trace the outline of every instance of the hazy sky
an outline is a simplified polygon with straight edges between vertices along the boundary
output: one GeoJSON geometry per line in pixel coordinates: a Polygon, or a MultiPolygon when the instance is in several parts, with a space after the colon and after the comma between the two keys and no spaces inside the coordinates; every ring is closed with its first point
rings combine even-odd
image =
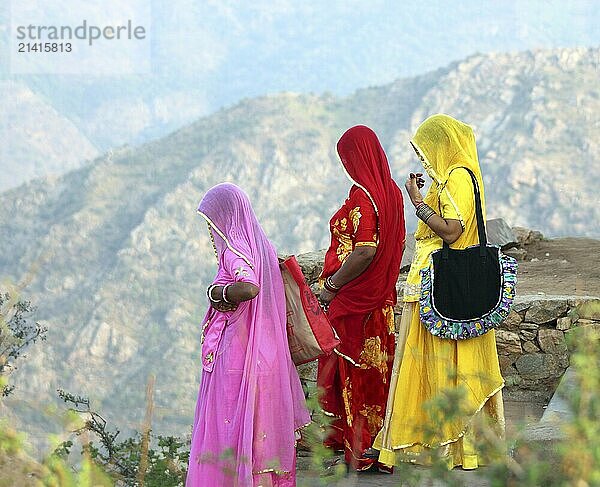
{"type": "MultiPolygon", "coordinates": [[[[233,105],[242,99],[285,91],[348,94],[359,88],[382,84],[442,67],[476,53],[519,51],[528,49],[600,45],[600,0],[469,0],[465,1],[301,0],[27,0],[0,0],[0,77],[25,83],[60,113],[76,123],[101,150],[127,143],[136,143],[163,135],[219,108],[233,105]],[[10,4],[14,12],[25,11],[24,20],[76,24],[83,19],[103,25],[107,21],[120,24],[129,19],[146,26],[149,38],[143,59],[133,56],[133,65],[145,65],[146,73],[132,75],[119,68],[118,56],[122,51],[107,51],[101,65],[82,62],[81,56],[53,56],[48,65],[73,74],[13,75],[10,70],[8,40],[15,37],[11,25],[10,4]]],[[[38,53],[30,56],[32,63],[41,63],[38,53]]],[[[110,49],[125,49],[125,44],[111,44],[110,49]]]]}
{"type": "MultiPolygon", "coordinates": [[[[187,91],[194,91],[207,112],[235,102],[241,98],[281,91],[348,93],[358,88],[388,82],[400,77],[423,73],[478,52],[523,50],[527,49],[578,46],[598,46],[600,42],[600,0],[595,0],[391,1],[338,0],[320,1],[276,0],[231,1],[215,0],[149,0],[151,4],[152,74],[143,78],[143,83],[125,76],[103,77],[97,90],[126,89],[142,90],[145,94],[187,91]]],[[[106,7],[115,3],[102,0],[29,0],[39,6],[70,13],[69,18],[76,18],[78,10],[105,9],[117,19],[121,16],[131,17],[131,7],[145,0],[119,0],[124,10],[120,13],[106,7]]],[[[0,32],[7,36],[8,1],[2,0],[0,7],[0,32]]],[[[56,77],[51,80],[53,86],[70,86],[75,80],[65,77],[56,77]]],[[[95,73],[90,73],[83,81],[93,85],[95,73]]],[[[6,74],[6,56],[2,56],[2,67],[6,74]]],[[[12,0],[15,6],[22,0],[12,0]]]]}
{"type": "Polygon", "coordinates": [[[510,0],[480,1],[294,1],[290,0],[241,2],[174,0],[165,8],[155,5],[154,14],[161,17],[155,32],[156,52],[154,67],[157,74],[177,60],[181,80],[199,80],[213,99],[231,101],[243,97],[283,90],[346,93],[360,87],[388,82],[400,77],[432,70],[477,52],[527,50],[525,49],[578,46],[596,46],[600,44],[600,2],[596,0],[562,1],[510,0]]]}

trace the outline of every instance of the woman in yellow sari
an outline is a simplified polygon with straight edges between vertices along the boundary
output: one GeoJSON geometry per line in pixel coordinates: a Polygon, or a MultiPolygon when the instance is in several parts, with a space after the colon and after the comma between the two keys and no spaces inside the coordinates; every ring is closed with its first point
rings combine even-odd
{"type": "Polygon", "coordinates": [[[473,469],[489,460],[485,443],[496,443],[504,434],[504,416],[501,390],[504,384],[499,367],[494,331],[466,340],[441,339],[431,334],[421,322],[419,316],[420,270],[429,265],[430,254],[446,241],[451,248],[462,249],[478,243],[473,184],[466,167],[474,173],[479,184],[484,214],[485,210],[483,184],[472,127],[447,116],[437,114],[421,123],[411,143],[433,183],[424,199],[419,190],[423,183],[420,174],[412,174],[406,183],[407,191],[420,219],[415,235],[416,249],[407,280],[401,321],[384,424],[373,445],[378,450],[380,463],[391,465],[404,461],[429,464],[432,453],[442,456],[450,468],[461,465],[463,469],[473,469]]]}

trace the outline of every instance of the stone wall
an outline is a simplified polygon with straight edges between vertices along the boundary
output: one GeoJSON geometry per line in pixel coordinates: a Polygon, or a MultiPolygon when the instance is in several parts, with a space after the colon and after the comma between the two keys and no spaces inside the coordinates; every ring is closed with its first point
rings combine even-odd
{"type": "MultiPolygon", "coordinates": [[[[496,338],[501,370],[506,382],[504,393],[506,398],[517,401],[540,402],[547,402],[554,392],[559,381],[569,364],[571,336],[582,327],[600,327],[599,298],[586,296],[535,296],[518,296],[509,316],[496,332],[496,338]]],[[[310,284],[318,293],[317,279],[321,269],[324,252],[312,252],[298,256],[298,260],[310,284]]],[[[301,377],[308,382],[314,382],[316,375],[316,362],[299,367],[301,377]]],[[[402,293],[403,283],[401,279],[398,284],[399,297],[395,311],[398,324],[402,311],[402,293]]]]}
{"type": "MultiPolygon", "coordinates": [[[[500,366],[506,385],[504,392],[505,398],[516,401],[539,402],[546,402],[550,399],[569,364],[571,336],[580,328],[590,326],[600,327],[600,315],[589,304],[594,303],[600,304],[600,298],[585,296],[535,296],[518,296],[511,312],[500,328],[495,331],[500,366]]],[[[396,309],[396,323],[400,324],[401,304],[396,309]]]]}
{"type": "Polygon", "coordinates": [[[600,327],[600,315],[588,304],[600,302],[599,298],[589,297],[547,296],[519,296],[508,318],[496,332],[496,338],[501,370],[506,382],[505,394],[512,400],[548,401],[554,392],[559,381],[568,366],[571,348],[574,344],[572,338],[579,328],[590,326],[600,327]]]}

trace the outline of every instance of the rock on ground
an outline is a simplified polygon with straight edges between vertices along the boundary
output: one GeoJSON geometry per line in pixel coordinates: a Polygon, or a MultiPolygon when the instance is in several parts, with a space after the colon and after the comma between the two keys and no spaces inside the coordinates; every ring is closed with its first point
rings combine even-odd
{"type": "Polygon", "coordinates": [[[487,238],[489,243],[500,246],[503,250],[518,246],[519,242],[513,232],[511,228],[504,219],[500,218],[488,220],[486,223],[487,238]]]}

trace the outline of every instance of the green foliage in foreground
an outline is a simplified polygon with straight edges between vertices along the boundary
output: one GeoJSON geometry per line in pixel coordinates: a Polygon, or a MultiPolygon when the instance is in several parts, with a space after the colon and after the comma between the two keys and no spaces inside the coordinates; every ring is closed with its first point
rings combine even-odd
{"type": "MultiPolygon", "coordinates": [[[[189,457],[189,448],[186,442],[176,437],[152,436],[149,428],[145,433],[120,441],[120,431],[110,427],[102,416],[91,408],[89,399],[58,390],[59,397],[69,406],[70,412],[75,413],[83,419],[82,423],[72,430],[72,436],[79,439],[82,445],[82,456],[88,457],[108,475],[116,484],[126,486],[166,487],[183,485],[189,457]]],[[[61,443],[55,451],[55,456],[64,459],[69,458],[75,443],[72,438],[61,443]]]]}
{"type": "MultiPolygon", "coordinates": [[[[27,454],[27,450],[24,440],[24,435],[13,430],[6,422],[1,422],[0,427],[0,486],[9,487],[112,487],[115,483],[89,455],[83,455],[76,470],[63,459],[56,455],[52,455],[41,461],[34,460],[27,454]]],[[[0,377],[0,383],[5,383],[5,379],[0,377]]]]}
{"type": "MultiPolygon", "coordinates": [[[[151,435],[149,424],[144,432],[121,441],[119,430],[110,426],[104,418],[90,407],[90,401],[86,398],[59,391],[59,395],[69,407],[67,418],[71,437],[60,443],[54,452],[40,462],[27,455],[23,435],[11,429],[6,422],[0,424],[0,486],[71,487],[121,486],[176,487],[183,486],[189,457],[188,442],[178,438],[151,435]]],[[[575,417],[564,429],[564,439],[553,443],[533,442],[526,437],[507,439],[511,454],[506,456],[506,444],[492,435],[479,435],[478,451],[497,458],[493,463],[467,475],[490,487],[515,486],[582,487],[600,485],[600,331],[597,326],[584,326],[573,330],[568,342],[572,351],[571,366],[575,372],[575,386],[567,398],[575,417]]],[[[299,475],[298,486],[334,485],[345,476],[345,468],[322,443],[327,427],[327,418],[321,415],[314,390],[307,401],[313,412],[314,423],[303,431],[303,443],[311,450],[308,468],[299,475]]],[[[397,467],[402,484],[407,486],[430,485],[463,486],[464,478],[447,469],[444,459],[435,450],[426,452],[423,459],[430,467],[419,468],[407,463],[397,467]]],[[[453,390],[428,404],[432,417],[448,418],[460,411],[461,395],[453,390]]],[[[0,387],[6,386],[6,377],[0,376],[0,387]]],[[[151,412],[152,394],[148,398],[151,412]]],[[[475,425],[483,431],[486,425],[475,425]]]]}

